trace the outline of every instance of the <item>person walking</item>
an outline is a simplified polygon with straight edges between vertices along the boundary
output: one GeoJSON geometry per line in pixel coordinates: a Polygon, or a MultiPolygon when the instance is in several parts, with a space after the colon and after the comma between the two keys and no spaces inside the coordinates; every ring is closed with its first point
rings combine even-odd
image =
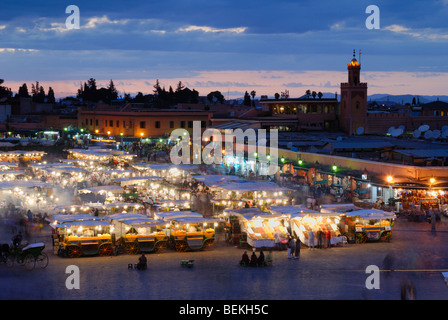
{"type": "Polygon", "coordinates": [[[322,230],[319,229],[316,233],[317,241],[317,247],[318,249],[322,249],[323,248],[323,244],[324,236],[322,230]]]}
{"type": "Polygon", "coordinates": [[[326,242],[326,247],[329,248],[331,247],[331,234],[330,230],[327,230],[325,234],[326,242]]]}
{"type": "Polygon", "coordinates": [[[293,258],[292,253],[293,255],[293,248],[294,242],[292,238],[293,237],[289,237],[288,239],[287,246],[287,257],[288,259],[292,259],[293,258]]]}
{"type": "Polygon", "coordinates": [[[311,250],[311,247],[314,251],[314,245],[315,247],[314,240],[314,233],[311,229],[308,233],[309,241],[309,250],[311,250]]]}
{"type": "Polygon", "coordinates": [[[298,259],[300,258],[301,242],[300,238],[297,236],[296,235],[295,244],[294,259],[298,259]]]}

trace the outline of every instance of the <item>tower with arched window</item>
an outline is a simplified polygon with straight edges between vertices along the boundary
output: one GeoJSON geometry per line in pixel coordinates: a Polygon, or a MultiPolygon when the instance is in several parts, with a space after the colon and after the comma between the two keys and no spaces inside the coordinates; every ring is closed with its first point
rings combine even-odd
{"type": "Polygon", "coordinates": [[[350,135],[354,134],[358,128],[362,127],[366,130],[367,108],[367,83],[360,82],[360,74],[361,66],[355,57],[355,49],[353,53],[353,58],[348,65],[348,82],[341,83],[341,96],[339,122],[339,128],[350,135]]]}

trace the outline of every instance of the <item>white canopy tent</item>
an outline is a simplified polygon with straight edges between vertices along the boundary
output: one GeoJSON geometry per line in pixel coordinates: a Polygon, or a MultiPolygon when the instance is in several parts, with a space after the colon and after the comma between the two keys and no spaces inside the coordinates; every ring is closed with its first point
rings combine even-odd
{"type": "Polygon", "coordinates": [[[106,185],[104,186],[99,186],[82,189],[81,189],[77,192],[82,193],[90,193],[101,194],[106,192],[117,193],[121,193],[123,192],[123,188],[121,186],[115,185],[106,185]]]}

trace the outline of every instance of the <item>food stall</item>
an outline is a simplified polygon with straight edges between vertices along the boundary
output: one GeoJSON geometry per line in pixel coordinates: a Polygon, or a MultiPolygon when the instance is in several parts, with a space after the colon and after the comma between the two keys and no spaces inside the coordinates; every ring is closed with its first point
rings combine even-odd
{"type": "Polygon", "coordinates": [[[145,208],[143,204],[141,204],[133,202],[125,202],[116,201],[108,203],[107,203],[103,205],[103,207],[107,215],[116,214],[114,213],[130,212],[144,214],[145,208]]]}
{"type": "Polygon", "coordinates": [[[167,234],[170,238],[169,243],[170,247],[179,252],[203,250],[213,249],[215,242],[215,228],[218,222],[218,219],[204,217],[198,213],[186,211],[172,211],[174,212],[157,213],[157,218],[161,219],[167,223],[167,234]]]}
{"type": "Polygon", "coordinates": [[[1,198],[6,200],[6,203],[12,203],[18,208],[22,208],[26,210],[30,209],[34,212],[46,212],[59,201],[58,197],[52,195],[57,191],[56,187],[40,180],[30,179],[24,178],[26,179],[6,180],[0,182],[0,194],[1,198]]]}
{"type": "Polygon", "coordinates": [[[384,211],[372,209],[367,209],[363,210],[358,210],[347,212],[341,215],[340,228],[341,232],[346,235],[349,241],[360,243],[363,243],[367,241],[390,241],[396,216],[395,214],[384,211]]]}
{"type": "Polygon", "coordinates": [[[155,208],[155,211],[173,211],[177,210],[181,211],[190,210],[191,208],[191,204],[192,204],[190,200],[181,200],[162,199],[155,201],[157,202],[153,204],[155,208]]]}
{"type": "Polygon", "coordinates": [[[101,186],[96,186],[82,189],[78,190],[79,195],[87,194],[91,194],[95,196],[99,196],[98,195],[102,196],[101,199],[104,199],[104,203],[112,202],[116,201],[119,196],[119,195],[123,194],[124,191],[122,187],[117,185],[105,185],[101,186]]]}
{"type": "Polygon", "coordinates": [[[107,220],[109,220],[113,226],[113,237],[123,248],[127,254],[136,254],[140,252],[148,253],[153,252],[159,253],[167,249],[168,237],[162,229],[167,223],[161,220],[155,220],[139,214],[133,213],[118,213],[113,215],[107,216],[107,220]]]}
{"type": "Polygon", "coordinates": [[[76,258],[82,256],[90,256],[94,255],[105,256],[111,255],[112,251],[111,230],[111,226],[109,222],[102,220],[92,219],[94,220],[81,220],[67,221],[53,225],[58,234],[60,240],[59,242],[58,255],[65,256],[72,258],[76,258]]]}
{"type": "MultiPolygon", "coordinates": [[[[246,234],[246,238],[247,244],[254,248],[283,248],[286,243],[289,236],[288,227],[289,226],[288,217],[282,214],[274,214],[263,211],[257,208],[245,208],[241,209],[227,209],[223,211],[230,221],[236,218],[239,222],[239,227],[242,233],[246,234]]],[[[231,233],[236,233],[234,229],[231,233]]]]}
{"type": "Polygon", "coordinates": [[[310,213],[315,213],[319,212],[308,208],[304,205],[288,205],[286,206],[271,206],[270,212],[273,214],[278,214],[289,215],[289,216],[297,214],[310,213]]]}
{"type": "Polygon", "coordinates": [[[58,220],[57,218],[62,216],[71,217],[72,220],[76,220],[81,216],[88,216],[92,218],[89,214],[89,213],[91,209],[88,205],[62,205],[58,206],[54,206],[49,212],[45,220],[51,224],[52,223],[56,220],[58,220]]]}
{"type": "Polygon", "coordinates": [[[190,178],[192,174],[196,174],[199,168],[195,165],[178,165],[158,163],[144,162],[133,163],[132,165],[134,168],[145,174],[160,176],[164,178],[167,181],[173,184],[179,184],[185,180],[190,178]]]}
{"type": "Polygon", "coordinates": [[[330,234],[330,243],[332,246],[341,243],[345,243],[346,239],[342,236],[338,226],[340,219],[338,214],[317,212],[305,212],[303,213],[293,214],[290,221],[292,233],[298,236],[302,243],[308,246],[312,245],[310,239],[310,232],[313,232],[314,241],[313,245],[318,245],[318,236],[322,235],[322,238],[329,230],[330,234]]]}
{"type": "Polygon", "coordinates": [[[352,203],[345,203],[343,204],[334,204],[324,205],[320,205],[320,212],[323,213],[329,213],[340,214],[357,210],[361,210],[363,208],[358,207],[352,203]]]}

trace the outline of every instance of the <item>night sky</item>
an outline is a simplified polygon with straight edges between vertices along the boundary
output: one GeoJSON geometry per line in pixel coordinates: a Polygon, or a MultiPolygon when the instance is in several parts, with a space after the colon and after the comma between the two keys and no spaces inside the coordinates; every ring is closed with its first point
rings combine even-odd
{"type": "Polygon", "coordinates": [[[151,93],[156,79],[160,79],[162,85],[176,87],[178,80],[204,95],[218,89],[227,97],[240,97],[247,91],[255,90],[258,96],[289,90],[291,96],[301,96],[307,89],[325,92],[339,92],[340,82],[346,82],[346,67],[352,56],[353,49],[362,50],[362,80],[369,83],[369,93],[447,95],[448,71],[447,55],[448,49],[448,0],[416,1],[378,1],[330,0],[308,1],[221,0],[107,1],[53,1],[0,1],[0,78],[15,92],[24,81],[29,85],[37,80],[46,88],[52,85],[57,96],[75,95],[80,83],[94,77],[100,87],[112,79],[120,93],[151,93]],[[67,5],[77,5],[80,11],[80,29],[67,29],[65,21],[70,15],[65,12],[67,5]],[[377,5],[380,10],[380,28],[369,30],[364,23],[370,14],[365,12],[368,5],[377,5]]]}

